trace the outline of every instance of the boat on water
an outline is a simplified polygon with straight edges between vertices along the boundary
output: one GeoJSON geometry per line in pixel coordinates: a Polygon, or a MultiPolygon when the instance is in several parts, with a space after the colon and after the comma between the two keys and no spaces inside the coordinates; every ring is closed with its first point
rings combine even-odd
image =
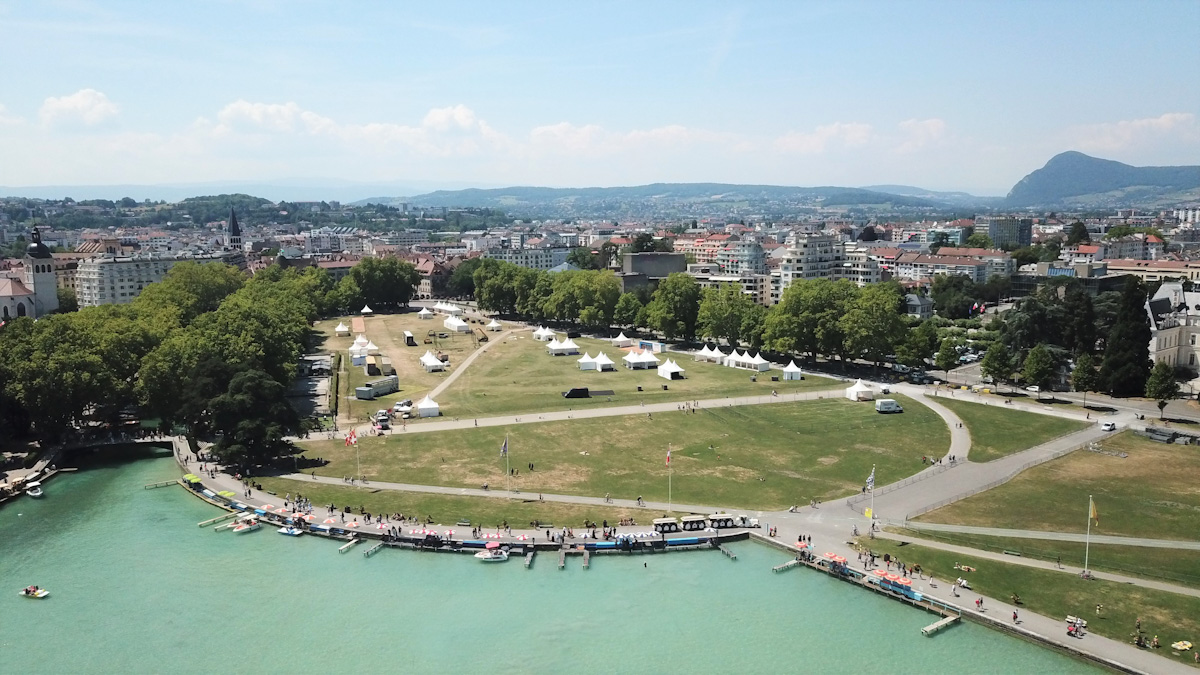
{"type": "Polygon", "coordinates": [[[26,494],[31,497],[36,498],[41,498],[44,494],[41,488],[41,482],[34,482],[26,484],[26,494]]]}
{"type": "Polygon", "coordinates": [[[285,526],[279,528],[278,532],[283,535],[292,536],[299,536],[304,533],[300,528],[294,527],[285,526]]]}
{"type": "Polygon", "coordinates": [[[485,562],[495,562],[506,561],[509,556],[508,551],[500,547],[499,542],[488,542],[485,549],[476,553],[475,557],[485,562]]]}
{"type": "Polygon", "coordinates": [[[19,594],[25,597],[35,599],[41,599],[49,596],[49,591],[43,588],[40,588],[36,586],[30,586],[20,591],[19,594]]]}
{"type": "Polygon", "coordinates": [[[261,525],[257,518],[249,517],[244,517],[232,528],[234,532],[240,534],[259,529],[261,525]]]}

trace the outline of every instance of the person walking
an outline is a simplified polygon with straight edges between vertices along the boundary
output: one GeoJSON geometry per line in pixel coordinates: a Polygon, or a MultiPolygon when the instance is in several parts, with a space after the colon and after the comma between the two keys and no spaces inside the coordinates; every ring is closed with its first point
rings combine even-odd
{"type": "Polygon", "coordinates": [[[1013,610],[1012,619],[1014,624],[1018,624],[1019,623],[1018,618],[1018,613],[1016,609],[1013,610]]]}

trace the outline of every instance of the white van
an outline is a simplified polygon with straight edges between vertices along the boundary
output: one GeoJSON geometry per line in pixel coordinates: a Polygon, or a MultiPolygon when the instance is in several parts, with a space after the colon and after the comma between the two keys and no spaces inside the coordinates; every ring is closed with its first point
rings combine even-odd
{"type": "Polygon", "coordinates": [[[878,413],[900,413],[904,411],[902,407],[895,399],[880,399],[875,401],[875,408],[878,413]]]}

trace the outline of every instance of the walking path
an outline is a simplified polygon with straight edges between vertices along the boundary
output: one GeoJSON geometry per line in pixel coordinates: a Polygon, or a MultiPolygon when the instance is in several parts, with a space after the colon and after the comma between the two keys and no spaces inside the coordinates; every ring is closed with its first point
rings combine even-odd
{"type": "MultiPolygon", "coordinates": [[[[916,522],[909,521],[904,526],[911,529],[1003,537],[1075,542],[1084,542],[1087,538],[1086,534],[1062,532],[1013,529],[916,522]]],[[[1091,543],[1183,550],[1200,550],[1200,541],[1169,540],[1106,535],[1090,535],[1091,543]]]]}
{"type": "Polygon", "coordinates": [[[448,387],[482,354],[496,344],[504,340],[518,329],[510,329],[497,334],[488,341],[473,352],[465,359],[438,385],[433,390],[429,392],[428,396],[435,399],[443,391],[448,387]]]}

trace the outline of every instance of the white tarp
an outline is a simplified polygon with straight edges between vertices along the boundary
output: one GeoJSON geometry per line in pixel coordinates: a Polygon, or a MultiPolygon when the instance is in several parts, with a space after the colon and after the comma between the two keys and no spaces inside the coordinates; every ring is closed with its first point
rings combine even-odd
{"type": "Polygon", "coordinates": [[[418,416],[422,418],[427,417],[435,417],[440,415],[440,406],[432,399],[428,395],[417,404],[418,416]]]}
{"type": "Polygon", "coordinates": [[[845,394],[846,398],[853,401],[868,401],[874,399],[874,392],[871,387],[859,379],[850,387],[846,389],[845,394]]]}
{"type": "Polygon", "coordinates": [[[434,316],[434,312],[425,307],[423,307],[418,313],[419,318],[424,319],[430,319],[434,316]]]}

